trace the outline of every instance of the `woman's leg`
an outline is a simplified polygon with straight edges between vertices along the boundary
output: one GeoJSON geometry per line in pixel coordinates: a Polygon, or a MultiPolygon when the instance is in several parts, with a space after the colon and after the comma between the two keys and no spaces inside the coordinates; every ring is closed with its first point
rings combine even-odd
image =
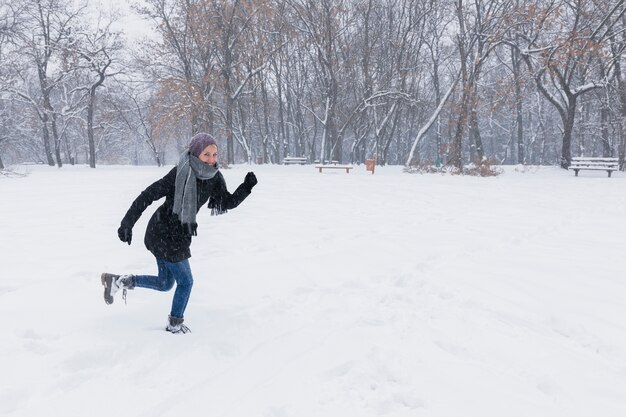
{"type": "Polygon", "coordinates": [[[158,276],[144,275],[134,275],[135,287],[147,288],[162,291],[168,291],[173,287],[175,280],[175,276],[170,269],[170,265],[175,265],[175,264],[165,261],[157,259],[158,271],[158,276]]]}
{"type": "Polygon", "coordinates": [[[169,271],[174,277],[177,284],[172,303],[172,306],[170,315],[173,317],[182,319],[189,299],[193,284],[193,278],[188,260],[184,260],[176,263],[169,263],[168,266],[169,271]]]}

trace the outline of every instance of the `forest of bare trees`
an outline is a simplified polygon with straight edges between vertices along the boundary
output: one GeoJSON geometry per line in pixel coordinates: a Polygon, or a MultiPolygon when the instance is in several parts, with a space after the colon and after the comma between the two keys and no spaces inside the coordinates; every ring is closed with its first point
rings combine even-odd
{"type": "Polygon", "coordinates": [[[224,163],[281,163],[284,156],[305,156],[310,162],[331,160],[360,163],[376,154],[377,164],[446,165],[459,169],[468,163],[569,165],[573,155],[619,157],[623,169],[626,144],[626,75],[621,65],[626,45],[626,0],[143,0],[133,10],[146,26],[146,36],[139,40],[126,35],[119,15],[71,0],[0,0],[0,166],[25,162],[62,166],[66,164],[172,164],[192,134],[204,130],[217,136],[224,163]]]}

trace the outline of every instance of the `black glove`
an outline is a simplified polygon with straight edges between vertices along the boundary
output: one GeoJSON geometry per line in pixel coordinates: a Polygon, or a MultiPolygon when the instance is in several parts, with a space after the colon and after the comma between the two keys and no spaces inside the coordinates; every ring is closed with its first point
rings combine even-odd
{"type": "Polygon", "coordinates": [[[121,241],[124,242],[128,243],[128,245],[130,245],[132,240],[132,228],[123,225],[118,228],[118,236],[121,241]]]}
{"type": "Polygon", "coordinates": [[[258,182],[256,177],[254,173],[249,171],[246,175],[243,183],[246,188],[250,191],[257,183],[258,182]]]}

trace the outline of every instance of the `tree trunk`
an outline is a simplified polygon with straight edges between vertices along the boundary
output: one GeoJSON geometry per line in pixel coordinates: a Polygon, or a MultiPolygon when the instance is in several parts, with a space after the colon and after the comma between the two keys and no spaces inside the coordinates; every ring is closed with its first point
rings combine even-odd
{"type": "Polygon", "coordinates": [[[461,98],[458,109],[458,114],[455,127],[455,131],[451,146],[449,164],[460,170],[463,168],[462,153],[463,136],[465,132],[465,128],[467,123],[467,95],[466,86],[464,82],[461,98]]]}
{"type": "MultiPolygon", "coordinates": [[[[226,126],[227,148],[227,160],[228,164],[234,164],[234,154],[233,131],[233,107],[234,101],[232,98],[232,92],[229,86],[226,89],[226,126]]],[[[229,85],[229,82],[226,83],[229,85]]]]}
{"type": "Polygon", "coordinates": [[[251,155],[250,150],[249,141],[246,136],[246,120],[244,116],[244,110],[242,107],[241,101],[239,101],[237,105],[238,119],[238,130],[240,133],[237,140],[238,140],[240,147],[243,152],[244,159],[248,164],[251,163],[251,155]]]}
{"type": "Polygon", "coordinates": [[[224,80],[224,91],[226,102],[226,122],[227,160],[227,164],[234,164],[234,153],[233,130],[233,108],[234,104],[233,93],[231,84],[232,58],[232,52],[228,44],[230,37],[226,35],[223,41],[224,63],[222,72],[224,80]]]}
{"type": "Polygon", "coordinates": [[[92,168],[96,168],[96,160],[95,143],[93,125],[93,118],[95,102],[95,92],[96,86],[91,86],[89,93],[89,101],[87,111],[87,134],[88,138],[89,158],[89,166],[92,168]]]}
{"type": "MultiPolygon", "coordinates": [[[[461,77],[461,74],[458,74],[453,81],[453,82],[435,110],[433,114],[423,127],[421,127],[414,141],[408,156],[406,163],[407,166],[412,166],[417,146],[434,122],[438,119],[443,108],[448,101],[461,77]]],[[[449,125],[452,126],[452,113],[450,113],[450,118],[449,125]]],[[[459,155],[459,162],[460,160],[460,153],[459,155]]],[[[449,163],[453,165],[450,161],[449,163]]],[[[452,158],[449,159],[452,161],[452,158]]]]}
{"type": "Polygon", "coordinates": [[[571,145],[573,128],[575,120],[576,112],[576,105],[577,101],[576,97],[569,97],[569,103],[567,109],[567,116],[565,120],[563,120],[564,129],[562,137],[562,146],[560,166],[565,169],[569,167],[571,163],[571,145]]]}
{"type": "MultiPolygon", "coordinates": [[[[476,90],[473,94],[471,102],[471,107],[469,110],[469,128],[471,139],[471,143],[473,147],[473,156],[475,164],[480,164],[484,158],[484,149],[480,133],[478,121],[478,116],[476,108],[478,99],[476,90]]],[[[474,91],[476,86],[474,84],[474,91]]]]}
{"type": "Polygon", "coordinates": [[[464,21],[463,0],[458,0],[455,5],[457,17],[459,25],[459,33],[457,36],[457,41],[460,57],[460,78],[462,82],[461,88],[462,88],[461,98],[458,109],[458,114],[455,129],[454,137],[451,144],[451,153],[449,163],[461,171],[463,167],[462,154],[462,142],[467,122],[467,116],[470,87],[468,83],[467,55],[465,46],[467,41],[464,21]]]}
{"type": "Polygon", "coordinates": [[[520,63],[519,50],[516,48],[511,48],[512,68],[513,68],[514,84],[516,108],[516,122],[517,144],[517,164],[525,164],[525,154],[523,132],[523,114],[521,85],[520,72],[520,63]]]}
{"type": "Polygon", "coordinates": [[[620,169],[624,169],[626,162],[626,138],[624,138],[624,122],[623,120],[626,115],[626,82],[624,81],[621,69],[621,55],[620,55],[614,50],[614,69],[615,79],[617,80],[618,94],[620,105],[620,121],[619,125],[620,141],[618,152],[619,161],[620,165],[620,169]]]}
{"type": "MultiPolygon", "coordinates": [[[[261,136],[265,138],[271,137],[270,121],[270,104],[267,91],[266,80],[263,80],[260,87],[262,96],[263,106],[263,116],[264,134],[261,136]]],[[[267,138],[263,141],[263,146],[262,157],[263,163],[265,163],[266,155],[266,146],[267,138]]]]}
{"type": "MultiPolygon", "coordinates": [[[[342,162],[342,154],[343,140],[338,137],[337,131],[336,108],[338,89],[336,80],[333,75],[330,81],[329,100],[330,106],[325,125],[326,131],[327,145],[329,145],[328,150],[328,157],[330,159],[342,162]]],[[[329,72],[333,70],[329,68],[329,72]]]]}
{"type": "Polygon", "coordinates": [[[50,143],[50,136],[48,126],[48,116],[44,113],[42,120],[43,140],[44,144],[44,148],[47,160],[48,166],[55,166],[54,160],[52,154],[50,143]]]}
{"type": "MultiPolygon", "coordinates": [[[[290,140],[289,136],[289,132],[285,125],[284,108],[285,104],[282,81],[282,75],[276,60],[272,60],[273,64],[278,79],[276,83],[278,107],[278,142],[286,144],[285,145],[288,149],[290,140]]],[[[298,140],[295,140],[296,156],[304,156],[304,149],[302,149],[298,140]]],[[[267,157],[264,153],[264,159],[267,157]]],[[[268,107],[268,114],[270,110],[268,107]]],[[[269,107],[269,100],[268,105],[269,107]]]]}
{"type": "Polygon", "coordinates": [[[56,124],[56,116],[53,115],[52,120],[52,125],[51,123],[55,147],[55,156],[57,161],[57,165],[60,169],[63,165],[63,164],[61,156],[61,141],[58,132],[56,124]]]}
{"type": "MultiPolygon", "coordinates": [[[[436,120],[435,142],[436,150],[436,158],[435,163],[438,167],[440,165],[443,159],[442,156],[442,140],[441,123],[441,119],[440,115],[437,115],[436,120]]],[[[435,97],[435,104],[437,108],[441,102],[441,88],[439,78],[439,66],[438,59],[433,58],[433,85],[435,97]]]]}
{"type": "Polygon", "coordinates": [[[334,117],[332,118],[330,128],[332,137],[334,137],[334,141],[332,159],[340,162],[341,164],[343,161],[343,135],[338,135],[337,130],[336,121],[334,117]]]}
{"type": "Polygon", "coordinates": [[[609,127],[608,129],[610,115],[609,110],[604,102],[600,111],[601,121],[601,136],[603,148],[603,157],[613,157],[613,150],[611,144],[609,133],[609,127]]]}
{"type": "Polygon", "coordinates": [[[619,144],[617,150],[617,155],[619,159],[619,169],[622,170],[624,169],[624,158],[626,155],[626,142],[624,139],[624,124],[622,121],[617,127],[619,134],[619,144]]]}

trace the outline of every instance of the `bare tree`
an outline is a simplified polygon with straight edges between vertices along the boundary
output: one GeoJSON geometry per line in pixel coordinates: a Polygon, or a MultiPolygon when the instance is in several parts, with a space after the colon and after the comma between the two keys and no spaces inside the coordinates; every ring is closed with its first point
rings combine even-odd
{"type": "Polygon", "coordinates": [[[617,156],[619,156],[620,165],[620,169],[623,169],[626,161],[626,132],[624,128],[624,122],[626,119],[626,84],[625,75],[622,69],[622,57],[626,48],[626,16],[623,15],[617,20],[615,29],[610,29],[607,35],[609,46],[608,44],[609,55],[613,66],[612,75],[614,87],[613,87],[616,92],[616,98],[617,108],[616,113],[620,116],[618,126],[619,139],[617,156]]]}
{"type": "Polygon", "coordinates": [[[515,41],[511,42],[520,52],[522,58],[531,72],[538,89],[558,112],[562,123],[562,144],[560,166],[566,168],[570,165],[572,136],[575,121],[578,101],[581,96],[595,89],[604,87],[606,83],[597,67],[599,54],[612,26],[626,13],[623,0],[612,1],[609,9],[597,8],[595,4],[581,0],[563,1],[553,0],[544,4],[525,3],[520,11],[520,21],[525,23],[518,25],[515,41]]]}
{"type": "Polygon", "coordinates": [[[296,28],[304,35],[311,45],[311,60],[315,62],[316,80],[319,87],[319,102],[321,106],[321,117],[311,107],[309,110],[323,127],[319,156],[320,160],[342,160],[342,151],[343,147],[337,133],[337,107],[339,91],[339,83],[338,78],[340,70],[337,47],[337,38],[343,34],[351,24],[346,12],[346,2],[342,1],[321,0],[320,2],[313,2],[305,0],[289,0],[289,4],[293,9],[298,20],[294,23],[296,28]]]}
{"type": "Polygon", "coordinates": [[[26,65],[15,67],[16,75],[25,83],[24,88],[14,87],[8,88],[11,92],[26,102],[33,106],[42,124],[44,148],[49,166],[55,164],[52,155],[52,146],[57,165],[61,167],[63,163],[61,157],[61,139],[57,126],[57,115],[53,102],[53,94],[55,90],[75,69],[66,59],[65,55],[72,42],[72,36],[73,24],[79,20],[85,6],[76,6],[64,0],[32,0],[24,3],[24,30],[20,32],[17,41],[19,47],[14,53],[27,57],[27,61],[15,56],[15,61],[26,65]],[[32,69],[36,70],[39,90],[35,96],[28,89],[32,69]],[[52,144],[50,137],[50,129],[52,133],[52,144]]]}
{"type": "Polygon", "coordinates": [[[111,27],[112,21],[102,22],[102,16],[100,14],[94,31],[90,32],[86,31],[80,34],[80,38],[77,42],[77,47],[76,52],[85,63],[89,76],[96,76],[84,88],[87,93],[87,131],[89,155],[89,164],[91,168],[96,168],[96,148],[94,134],[94,115],[96,107],[96,92],[104,83],[107,78],[115,75],[117,70],[111,67],[115,59],[115,54],[119,53],[122,46],[118,33],[112,32],[111,27]]]}
{"type": "Polygon", "coordinates": [[[169,111],[162,114],[170,116],[169,122],[174,124],[183,117],[189,120],[191,133],[207,129],[212,130],[214,113],[213,96],[219,74],[216,65],[216,41],[213,30],[207,30],[211,25],[212,12],[211,1],[191,2],[183,0],[148,0],[145,7],[138,9],[141,16],[154,23],[160,39],[146,41],[137,63],[143,71],[149,71],[154,83],[160,84],[160,89],[169,94],[169,111]]]}
{"type": "MultiPolygon", "coordinates": [[[[0,63],[6,63],[7,48],[7,44],[11,43],[13,39],[19,30],[19,22],[21,10],[15,8],[13,4],[2,0],[0,3],[0,63]]],[[[3,129],[0,130],[0,170],[5,168],[2,158],[5,146],[9,141],[11,134],[4,128],[9,125],[11,115],[8,106],[0,101],[0,117],[2,121],[0,125],[3,129]]],[[[4,68],[4,64],[0,64],[0,92],[7,86],[12,84],[12,80],[9,79],[6,68],[4,68]]]]}
{"type": "Polygon", "coordinates": [[[481,162],[484,156],[484,150],[479,130],[477,109],[479,100],[478,83],[484,66],[493,50],[501,44],[502,34],[507,23],[511,5],[509,0],[475,0],[471,9],[465,6],[464,0],[456,0],[456,10],[459,31],[457,37],[457,41],[460,58],[460,68],[462,86],[461,95],[457,108],[458,114],[452,146],[452,153],[449,163],[458,169],[462,169],[462,142],[466,129],[469,129],[470,143],[470,155],[474,161],[481,162]]]}

